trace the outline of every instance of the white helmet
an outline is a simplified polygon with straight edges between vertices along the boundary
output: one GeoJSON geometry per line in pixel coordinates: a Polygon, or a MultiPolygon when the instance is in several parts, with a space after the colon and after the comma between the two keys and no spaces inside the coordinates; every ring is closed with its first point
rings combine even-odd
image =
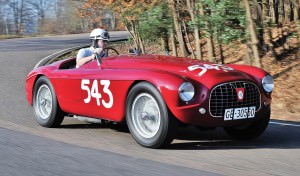
{"type": "Polygon", "coordinates": [[[103,29],[97,28],[93,30],[90,34],[90,39],[94,40],[98,39],[103,40],[107,40],[109,39],[109,35],[107,31],[103,29]]]}

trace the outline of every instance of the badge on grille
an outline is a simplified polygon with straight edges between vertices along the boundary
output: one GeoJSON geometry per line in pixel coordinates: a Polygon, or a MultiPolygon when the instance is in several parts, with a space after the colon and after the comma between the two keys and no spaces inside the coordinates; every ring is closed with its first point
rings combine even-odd
{"type": "Polygon", "coordinates": [[[243,101],[244,97],[244,88],[237,88],[235,89],[237,94],[238,100],[239,101],[243,101]]]}

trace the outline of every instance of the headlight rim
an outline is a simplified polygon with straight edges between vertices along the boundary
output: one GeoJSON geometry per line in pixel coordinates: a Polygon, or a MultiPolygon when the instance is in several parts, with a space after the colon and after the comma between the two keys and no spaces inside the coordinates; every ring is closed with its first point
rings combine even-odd
{"type": "Polygon", "coordinates": [[[195,97],[195,93],[196,93],[194,85],[190,82],[186,81],[184,82],[179,86],[178,93],[179,99],[184,102],[189,102],[195,97]],[[191,88],[192,88],[193,92],[192,90],[192,95],[187,95],[191,97],[187,97],[187,96],[183,94],[184,89],[188,90],[189,89],[185,89],[189,87],[187,86],[191,86],[189,88],[191,88]]]}
{"type": "Polygon", "coordinates": [[[264,76],[262,80],[262,84],[263,90],[267,93],[272,93],[272,92],[274,89],[274,78],[270,75],[268,74],[264,76]]]}

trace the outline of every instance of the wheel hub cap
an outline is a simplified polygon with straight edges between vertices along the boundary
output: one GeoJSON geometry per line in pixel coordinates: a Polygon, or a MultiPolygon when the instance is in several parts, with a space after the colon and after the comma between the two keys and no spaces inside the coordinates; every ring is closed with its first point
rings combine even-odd
{"type": "Polygon", "coordinates": [[[132,106],[132,112],[131,110],[133,124],[135,128],[140,135],[145,138],[150,138],[156,135],[159,129],[160,125],[160,121],[161,117],[159,107],[157,102],[154,98],[154,97],[149,94],[145,93],[141,93],[143,94],[138,95],[135,99],[132,106]]]}
{"type": "Polygon", "coordinates": [[[36,99],[36,107],[35,109],[36,111],[42,119],[46,119],[50,117],[52,110],[52,95],[50,90],[48,86],[44,84],[45,85],[40,86],[37,92],[36,99]]]}

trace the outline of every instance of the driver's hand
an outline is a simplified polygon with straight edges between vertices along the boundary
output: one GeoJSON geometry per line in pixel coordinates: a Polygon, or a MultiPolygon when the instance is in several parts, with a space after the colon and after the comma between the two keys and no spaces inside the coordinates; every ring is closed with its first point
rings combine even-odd
{"type": "Polygon", "coordinates": [[[94,50],[94,54],[96,54],[100,55],[102,53],[103,49],[104,48],[95,48],[94,50]]]}

